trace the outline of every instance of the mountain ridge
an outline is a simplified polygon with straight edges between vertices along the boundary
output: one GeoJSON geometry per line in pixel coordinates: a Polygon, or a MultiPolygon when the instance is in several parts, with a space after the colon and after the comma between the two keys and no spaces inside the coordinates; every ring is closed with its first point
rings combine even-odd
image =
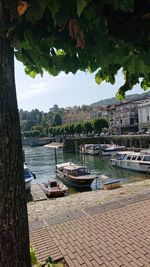
{"type": "MultiPolygon", "coordinates": [[[[110,98],[98,101],[93,103],[88,106],[92,107],[96,107],[101,106],[114,105],[118,103],[118,104],[122,101],[117,100],[115,97],[111,97],[113,98],[110,98]]],[[[128,95],[126,96],[125,100],[140,100],[145,98],[150,97],[150,91],[148,91],[148,92],[140,94],[136,94],[128,95]]]]}

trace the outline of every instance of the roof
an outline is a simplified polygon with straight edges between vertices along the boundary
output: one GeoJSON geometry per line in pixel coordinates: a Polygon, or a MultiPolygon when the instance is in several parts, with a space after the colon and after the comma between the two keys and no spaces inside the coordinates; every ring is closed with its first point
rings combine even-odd
{"type": "Polygon", "coordinates": [[[120,154],[125,155],[123,154],[134,155],[132,154],[138,155],[139,153],[140,152],[128,151],[116,151],[116,154],[120,154]]]}
{"type": "Polygon", "coordinates": [[[56,165],[57,168],[60,168],[70,166],[74,166],[75,164],[71,162],[64,162],[66,163],[61,163],[56,165]]]}
{"type": "Polygon", "coordinates": [[[83,168],[84,168],[84,169],[88,167],[85,166],[75,165],[72,165],[64,167],[65,170],[77,170],[83,168]]]}
{"type": "Polygon", "coordinates": [[[44,145],[44,147],[55,148],[63,148],[63,143],[60,143],[55,142],[48,144],[44,145]]]}

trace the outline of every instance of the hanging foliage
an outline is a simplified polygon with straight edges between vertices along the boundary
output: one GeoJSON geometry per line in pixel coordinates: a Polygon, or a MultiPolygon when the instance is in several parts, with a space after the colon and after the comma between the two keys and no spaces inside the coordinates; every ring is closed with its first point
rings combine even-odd
{"type": "Polygon", "coordinates": [[[74,0],[70,1],[54,0],[31,0],[25,1],[9,0],[4,2],[2,12],[10,15],[7,24],[3,20],[3,13],[0,17],[1,26],[0,31],[1,36],[8,35],[15,49],[16,58],[24,63],[26,73],[33,77],[39,74],[43,75],[43,71],[47,71],[52,75],[57,75],[60,71],[76,73],[79,70],[93,72],[97,71],[95,79],[98,84],[104,81],[114,84],[117,73],[121,68],[124,74],[125,83],[118,91],[117,96],[120,98],[124,97],[127,90],[131,90],[135,84],[139,83],[144,90],[148,90],[150,83],[150,4],[149,0],[125,0],[121,1],[117,0],[74,0]]]}

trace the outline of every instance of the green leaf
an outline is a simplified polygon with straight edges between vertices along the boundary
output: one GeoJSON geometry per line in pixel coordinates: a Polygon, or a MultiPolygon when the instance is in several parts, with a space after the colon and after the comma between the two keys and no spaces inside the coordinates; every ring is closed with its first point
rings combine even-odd
{"type": "Polygon", "coordinates": [[[30,7],[25,16],[27,20],[32,21],[33,21],[33,22],[38,20],[41,19],[42,15],[47,3],[47,0],[38,1],[38,5],[36,0],[32,0],[30,6],[30,7]]]}
{"type": "Polygon", "coordinates": [[[59,10],[61,6],[60,1],[58,0],[48,0],[48,6],[52,14],[53,19],[59,10]]]}
{"type": "Polygon", "coordinates": [[[103,80],[99,72],[95,75],[95,80],[98,85],[102,83],[103,81],[103,80]]]}
{"type": "Polygon", "coordinates": [[[31,78],[35,78],[38,73],[36,73],[36,72],[32,70],[32,71],[27,67],[25,67],[25,73],[29,75],[31,78]]]}
{"type": "Polygon", "coordinates": [[[150,87],[150,81],[148,81],[145,79],[143,79],[142,83],[141,81],[141,86],[144,90],[145,91],[149,89],[150,87]]]}
{"type": "Polygon", "coordinates": [[[60,49],[56,50],[56,55],[59,56],[66,55],[65,51],[61,50],[63,49],[60,49]]]}
{"type": "Polygon", "coordinates": [[[37,263],[37,259],[35,253],[35,252],[32,246],[30,248],[30,254],[32,265],[38,264],[37,263]]]}
{"type": "Polygon", "coordinates": [[[86,6],[87,4],[86,0],[77,0],[77,14],[80,18],[80,16],[83,10],[86,6]]]}

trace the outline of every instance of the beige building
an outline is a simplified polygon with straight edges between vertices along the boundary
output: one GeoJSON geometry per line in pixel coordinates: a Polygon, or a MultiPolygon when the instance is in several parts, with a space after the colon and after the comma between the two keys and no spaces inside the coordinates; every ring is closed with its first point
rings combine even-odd
{"type": "Polygon", "coordinates": [[[113,117],[114,121],[112,126],[118,134],[127,134],[130,132],[137,132],[138,130],[138,110],[137,105],[142,102],[138,101],[127,101],[127,102],[117,105],[116,108],[115,113],[113,117]]]}
{"type": "Polygon", "coordinates": [[[143,129],[144,128],[150,128],[150,100],[147,100],[147,101],[143,103],[138,105],[138,109],[139,125],[139,130],[143,129]]]}

